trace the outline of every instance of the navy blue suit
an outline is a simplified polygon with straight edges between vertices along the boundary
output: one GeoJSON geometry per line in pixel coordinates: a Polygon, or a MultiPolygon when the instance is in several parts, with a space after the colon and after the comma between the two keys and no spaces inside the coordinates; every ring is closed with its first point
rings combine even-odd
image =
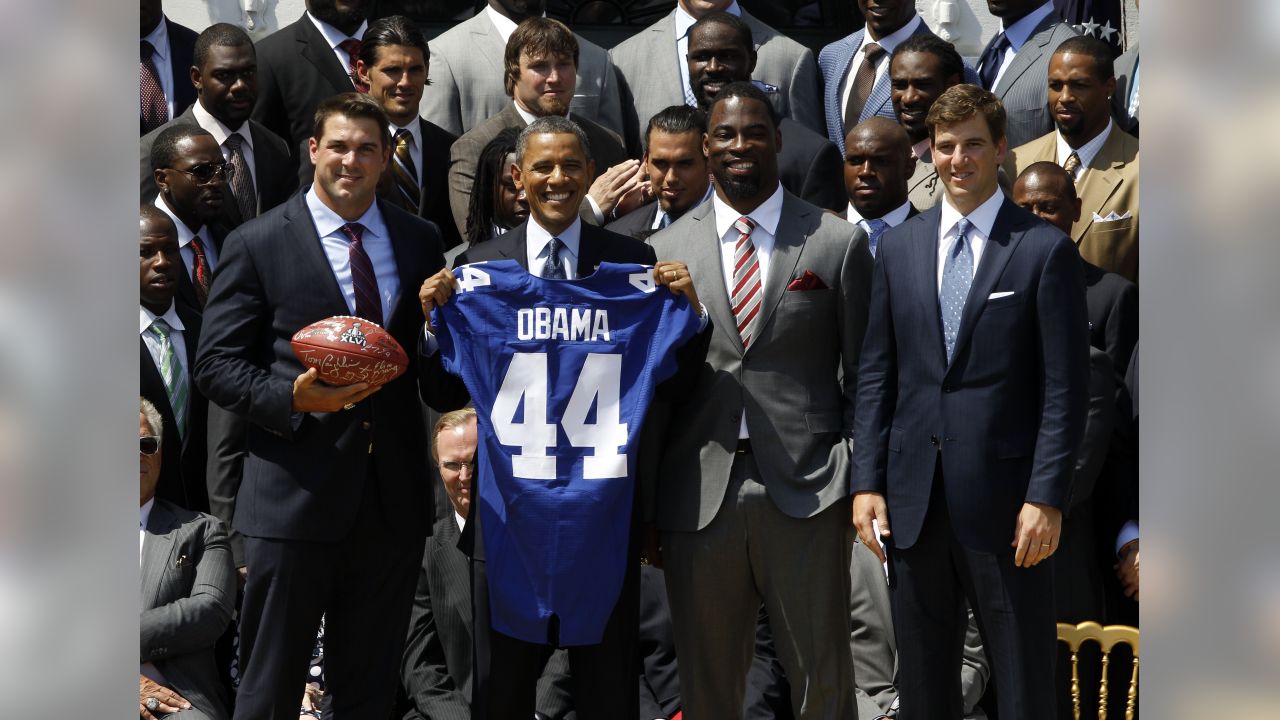
{"type": "Polygon", "coordinates": [[[1024,501],[1066,508],[1088,403],[1089,339],[1082,265],[1076,247],[1060,231],[1004,199],[965,302],[951,364],[946,361],[938,299],[937,262],[941,205],[888,230],[881,242],[873,274],[869,320],[859,368],[852,485],[855,492],[874,491],[885,495],[892,532],[893,599],[903,677],[902,719],[960,717],[959,666],[965,614],[959,601],[962,588],[977,612],[996,675],[1001,717],[1052,717],[1052,662],[1055,641],[1051,564],[1014,568],[1012,547],[1017,517],[1024,501]],[[991,293],[1013,293],[989,300],[991,293]]]}

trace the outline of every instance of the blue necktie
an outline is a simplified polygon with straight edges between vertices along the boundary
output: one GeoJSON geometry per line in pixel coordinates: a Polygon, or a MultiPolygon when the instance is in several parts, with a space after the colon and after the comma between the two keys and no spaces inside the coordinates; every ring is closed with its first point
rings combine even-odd
{"type": "Polygon", "coordinates": [[[996,78],[1003,63],[1005,51],[1011,46],[1004,32],[1000,32],[994,39],[981,56],[979,73],[981,82],[984,89],[993,90],[996,78]]]}
{"type": "Polygon", "coordinates": [[[563,245],[562,241],[557,237],[552,237],[548,244],[548,255],[541,274],[543,278],[550,279],[566,279],[566,275],[561,261],[560,250],[563,245]]]}
{"type": "Polygon", "coordinates": [[[972,280],[974,267],[974,258],[971,245],[967,239],[967,233],[971,227],[971,221],[962,217],[957,223],[957,237],[954,247],[945,262],[939,299],[943,324],[947,363],[951,362],[962,314],[972,280]]]}
{"type": "Polygon", "coordinates": [[[877,250],[880,238],[889,225],[882,219],[877,218],[875,219],[863,219],[869,229],[869,250],[872,256],[875,257],[877,250]]]}

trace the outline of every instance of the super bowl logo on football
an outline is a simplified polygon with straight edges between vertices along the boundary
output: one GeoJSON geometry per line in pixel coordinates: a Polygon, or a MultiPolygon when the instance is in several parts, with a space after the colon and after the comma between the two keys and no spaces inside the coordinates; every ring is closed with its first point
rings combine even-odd
{"type": "Polygon", "coordinates": [[[322,381],[334,385],[348,385],[363,381],[375,386],[389,382],[405,372],[408,366],[408,358],[400,344],[382,327],[363,318],[348,316],[334,316],[308,325],[293,335],[291,344],[296,356],[305,367],[315,367],[322,381]]]}

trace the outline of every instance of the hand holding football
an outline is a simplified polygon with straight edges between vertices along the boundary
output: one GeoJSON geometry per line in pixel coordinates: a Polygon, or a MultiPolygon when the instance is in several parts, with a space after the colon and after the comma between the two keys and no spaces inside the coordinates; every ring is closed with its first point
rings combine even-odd
{"type": "Polygon", "coordinates": [[[388,332],[378,325],[362,318],[350,316],[333,316],[308,325],[295,333],[291,340],[292,349],[303,365],[317,370],[321,380],[331,385],[343,386],[364,382],[376,387],[391,381],[405,372],[408,367],[408,358],[402,347],[388,332]]]}

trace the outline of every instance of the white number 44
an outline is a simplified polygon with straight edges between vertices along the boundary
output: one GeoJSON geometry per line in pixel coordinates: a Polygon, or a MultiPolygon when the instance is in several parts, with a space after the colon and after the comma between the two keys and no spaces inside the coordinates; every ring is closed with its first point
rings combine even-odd
{"type": "MultiPolygon", "coordinates": [[[[529,479],[550,480],[557,477],[556,457],[546,452],[557,445],[556,425],[547,421],[548,378],[546,353],[515,353],[492,408],[491,421],[500,444],[521,448],[512,458],[513,476],[529,479]],[[515,417],[522,398],[524,402],[523,421],[516,422],[515,417]]],[[[583,479],[609,479],[627,476],[627,456],[619,451],[627,442],[628,426],[620,421],[619,395],[621,368],[621,355],[590,353],[586,358],[560,422],[569,443],[575,447],[592,449],[593,454],[583,458],[583,479]],[[596,408],[595,423],[586,420],[594,400],[596,408]]]]}

